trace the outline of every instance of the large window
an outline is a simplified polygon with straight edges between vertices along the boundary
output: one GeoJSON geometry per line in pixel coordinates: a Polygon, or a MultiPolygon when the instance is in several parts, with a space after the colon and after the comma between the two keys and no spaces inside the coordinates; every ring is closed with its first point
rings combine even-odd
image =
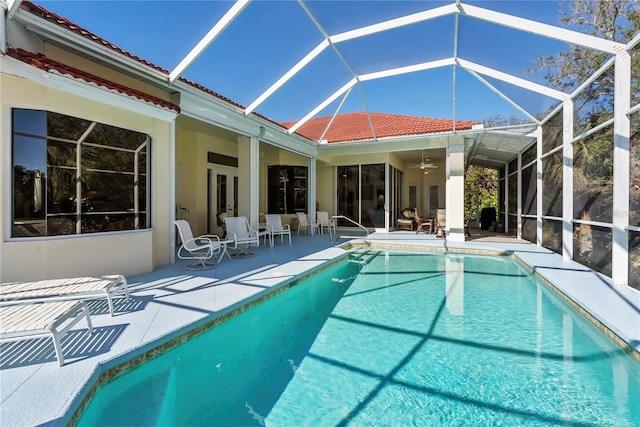
{"type": "MultiPolygon", "coordinates": [[[[346,216],[353,220],[360,222],[363,226],[381,228],[385,227],[385,185],[386,179],[385,164],[371,164],[367,165],[359,165],[341,166],[337,168],[337,186],[338,214],[346,216]]],[[[353,226],[349,222],[340,220],[339,225],[353,226]]]]}
{"type": "Polygon", "coordinates": [[[298,212],[307,212],[307,182],[308,168],[303,166],[290,166],[276,165],[268,167],[268,213],[292,214],[298,212]]]}
{"type": "Polygon", "coordinates": [[[149,149],[150,139],[144,134],[91,121],[50,112],[35,110],[13,109],[12,164],[13,168],[12,197],[12,237],[38,237],[142,229],[150,227],[149,149]]]}

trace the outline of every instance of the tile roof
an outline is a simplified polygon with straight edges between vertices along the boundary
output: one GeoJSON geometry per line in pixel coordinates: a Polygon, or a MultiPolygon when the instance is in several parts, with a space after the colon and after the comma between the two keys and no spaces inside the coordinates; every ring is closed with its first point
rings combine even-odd
{"type": "MultiPolygon", "coordinates": [[[[298,133],[312,140],[318,141],[322,138],[330,143],[363,140],[373,138],[369,121],[365,112],[355,112],[336,116],[327,133],[322,135],[332,118],[328,116],[309,120],[296,131],[298,133]]],[[[453,121],[448,119],[439,119],[391,114],[379,113],[370,113],[371,118],[376,138],[415,135],[453,131],[453,121]]],[[[462,121],[456,121],[456,130],[467,130],[480,122],[462,121]]],[[[281,123],[286,128],[293,126],[295,122],[281,123]]]]}
{"type": "Polygon", "coordinates": [[[41,6],[33,3],[29,0],[24,0],[19,7],[43,19],[53,23],[90,40],[118,52],[152,68],[168,75],[170,72],[152,63],[124,50],[91,32],[79,26],[65,18],[52,12],[41,6]]]}
{"type": "MultiPolygon", "coordinates": [[[[29,0],[23,0],[20,7],[25,10],[43,19],[53,23],[96,43],[102,45],[166,75],[167,83],[169,79],[169,71],[155,64],[129,52],[104,39],[80,26],[61,16],[54,13],[39,5],[33,3],[29,0]]],[[[193,81],[181,78],[179,80],[193,87],[240,109],[245,110],[244,106],[224,96],[193,81]]],[[[280,124],[269,118],[255,112],[251,114],[276,125],[281,126],[280,124]]]]}
{"type": "Polygon", "coordinates": [[[23,62],[48,72],[56,72],[62,75],[70,76],[76,79],[80,79],[88,83],[96,85],[118,93],[132,97],[148,103],[156,105],[169,110],[180,112],[180,107],[174,103],[149,95],[137,90],[111,81],[61,63],[49,58],[42,54],[29,52],[23,49],[17,49],[9,47],[7,53],[8,55],[23,62]]]}

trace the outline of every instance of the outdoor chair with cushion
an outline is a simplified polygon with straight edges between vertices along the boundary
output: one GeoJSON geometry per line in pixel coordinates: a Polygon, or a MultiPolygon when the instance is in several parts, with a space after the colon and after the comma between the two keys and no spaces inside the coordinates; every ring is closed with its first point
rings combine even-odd
{"type": "Polygon", "coordinates": [[[229,255],[226,250],[226,243],[221,241],[218,235],[202,235],[198,237],[194,237],[189,223],[185,220],[174,221],[180,235],[181,245],[177,253],[179,258],[185,260],[195,260],[198,262],[185,266],[185,269],[192,270],[201,270],[213,268],[217,265],[207,261],[212,259],[214,255],[219,254],[218,263],[220,262],[225,254],[229,255]]]}
{"type": "Polygon", "coordinates": [[[414,219],[416,223],[417,227],[416,234],[423,232],[430,235],[433,231],[433,219],[423,219],[420,215],[417,208],[415,208],[414,215],[414,219]]]}
{"type": "Polygon", "coordinates": [[[404,209],[402,212],[402,217],[397,219],[397,226],[398,230],[408,230],[412,231],[414,222],[415,214],[412,210],[408,209],[404,209]]]}
{"type": "MultiPolygon", "coordinates": [[[[290,225],[288,224],[283,225],[280,214],[266,214],[265,216],[267,231],[269,232],[270,244],[273,248],[274,239],[276,235],[280,235],[282,244],[283,240],[283,236],[287,234],[289,241],[290,246],[291,244],[291,236],[290,225]]],[[[265,239],[267,237],[265,234],[265,239]]]]}
{"type": "Polygon", "coordinates": [[[243,216],[236,217],[229,217],[225,218],[227,233],[226,239],[231,243],[230,248],[238,251],[233,256],[237,257],[244,256],[252,256],[253,254],[248,251],[250,247],[259,247],[259,232],[251,228],[247,218],[243,216]]]}

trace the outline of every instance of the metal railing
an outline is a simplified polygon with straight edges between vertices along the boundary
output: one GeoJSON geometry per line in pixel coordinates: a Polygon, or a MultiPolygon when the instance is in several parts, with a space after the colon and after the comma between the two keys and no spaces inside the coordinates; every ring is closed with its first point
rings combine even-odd
{"type": "Polygon", "coordinates": [[[330,225],[329,227],[330,241],[334,242],[333,236],[331,232],[332,227],[336,236],[335,242],[339,239],[366,239],[370,233],[368,229],[359,223],[355,221],[350,218],[343,215],[337,215],[330,218],[330,223],[333,222],[332,226],[330,225]],[[363,236],[341,235],[337,235],[337,219],[343,219],[355,225],[364,230],[366,234],[363,236]]]}

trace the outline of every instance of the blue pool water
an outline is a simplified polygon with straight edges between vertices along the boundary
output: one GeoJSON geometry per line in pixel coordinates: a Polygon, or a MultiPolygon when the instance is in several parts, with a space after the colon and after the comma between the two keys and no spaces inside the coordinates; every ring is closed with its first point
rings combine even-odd
{"type": "Polygon", "coordinates": [[[81,426],[151,425],[170,426],[367,426],[514,425],[640,426],[640,365],[530,274],[506,257],[380,250],[355,254],[351,260],[331,267],[100,387],[79,420],[81,426]]]}

